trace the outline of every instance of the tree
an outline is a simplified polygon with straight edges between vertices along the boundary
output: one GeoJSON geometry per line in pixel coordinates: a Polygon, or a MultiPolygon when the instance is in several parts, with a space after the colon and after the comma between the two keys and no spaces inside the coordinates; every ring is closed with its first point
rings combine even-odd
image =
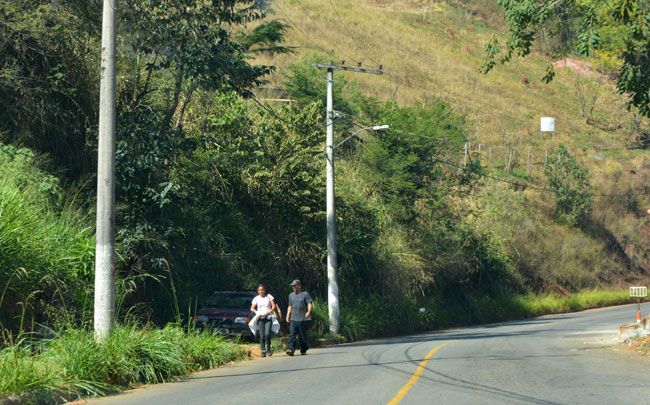
{"type": "MultiPolygon", "coordinates": [[[[505,12],[505,21],[510,31],[504,47],[496,37],[486,47],[487,59],[481,70],[486,73],[497,65],[509,62],[513,56],[525,56],[529,54],[538,33],[543,30],[556,38],[566,32],[565,27],[569,24],[576,26],[577,35],[564,38],[567,51],[573,51],[582,56],[590,56],[599,51],[614,55],[619,61],[616,73],[618,91],[628,97],[628,108],[636,107],[645,116],[650,116],[650,0],[496,0],[505,12]]],[[[543,80],[548,81],[553,80],[554,72],[550,65],[543,80]]]]}
{"type": "Polygon", "coordinates": [[[251,54],[284,52],[289,50],[280,44],[287,26],[277,21],[266,21],[262,6],[254,0],[222,0],[200,1],[168,0],[124,0],[121,19],[122,69],[125,73],[121,82],[117,153],[119,216],[119,234],[127,266],[136,269],[146,265],[167,268],[168,242],[181,231],[169,216],[169,205],[180,198],[182,185],[173,181],[172,174],[182,159],[195,153],[203,145],[188,133],[186,117],[195,99],[200,96],[212,103],[219,92],[233,91],[245,97],[252,95],[252,89],[264,81],[264,76],[272,71],[273,67],[251,63],[251,54]],[[255,28],[247,29],[247,24],[256,24],[255,28]]]}
{"type": "Polygon", "coordinates": [[[571,154],[565,146],[561,144],[557,149],[557,158],[549,159],[545,167],[545,175],[547,176],[549,188],[554,191],[556,202],[556,214],[558,219],[562,222],[575,225],[585,220],[591,211],[593,200],[593,195],[590,189],[588,175],[588,170],[578,162],[576,158],[571,154]]]}
{"type": "Polygon", "coordinates": [[[378,107],[378,111],[366,112],[374,122],[390,124],[391,130],[369,138],[367,145],[359,156],[368,170],[367,175],[376,191],[387,204],[397,213],[399,218],[407,222],[416,218],[418,201],[426,206],[430,205],[439,200],[438,188],[445,179],[436,160],[450,151],[459,150],[466,137],[464,130],[464,119],[456,115],[446,103],[436,100],[432,100],[415,106],[401,107],[392,101],[378,107]]]}
{"type": "Polygon", "coordinates": [[[96,168],[94,152],[86,145],[92,141],[92,127],[96,125],[98,89],[97,81],[99,64],[98,23],[96,28],[75,9],[76,5],[86,2],[29,0],[0,0],[0,86],[0,141],[27,146],[41,153],[47,153],[54,164],[72,179],[81,178],[96,168]]]}

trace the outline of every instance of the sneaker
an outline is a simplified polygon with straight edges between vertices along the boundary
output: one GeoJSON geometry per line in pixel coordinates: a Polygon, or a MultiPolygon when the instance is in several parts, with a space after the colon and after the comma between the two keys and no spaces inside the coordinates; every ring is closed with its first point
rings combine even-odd
{"type": "Polygon", "coordinates": [[[267,355],[266,353],[267,357],[271,357],[273,352],[271,350],[267,350],[267,355]]]}
{"type": "Polygon", "coordinates": [[[267,355],[267,353],[265,352],[261,352],[261,357],[266,357],[267,355]]]}
{"type": "Polygon", "coordinates": [[[305,355],[307,354],[307,351],[301,351],[300,354],[304,356],[305,355]]]}
{"type": "Polygon", "coordinates": [[[286,350],[286,355],[290,356],[294,356],[294,351],[292,350],[286,350]]]}

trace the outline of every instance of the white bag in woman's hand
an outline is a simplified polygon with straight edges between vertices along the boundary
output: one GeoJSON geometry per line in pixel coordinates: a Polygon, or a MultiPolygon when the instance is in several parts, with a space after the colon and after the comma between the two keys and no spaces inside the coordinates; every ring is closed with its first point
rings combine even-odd
{"type": "MultiPolygon", "coordinates": [[[[261,316],[267,316],[267,314],[256,314],[251,320],[248,324],[249,327],[252,333],[256,336],[257,336],[258,326],[258,320],[259,320],[261,316]]],[[[271,323],[272,321],[271,329],[273,333],[278,334],[280,330],[280,324],[276,316],[271,316],[271,323]]]]}
{"type": "Polygon", "coordinates": [[[258,325],[257,324],[260,315],[258,314],[256,314],[251,320],[248,324],[249,327],[254,336],[257,336],[258,325]]]}
{"type": "Polygon", "coordinates": [[[273,316],[271,317],[272,321],[271,329],[273,333],[278,334],[280,330],[280,324],[277,318],[278,317],[273,316]]]}

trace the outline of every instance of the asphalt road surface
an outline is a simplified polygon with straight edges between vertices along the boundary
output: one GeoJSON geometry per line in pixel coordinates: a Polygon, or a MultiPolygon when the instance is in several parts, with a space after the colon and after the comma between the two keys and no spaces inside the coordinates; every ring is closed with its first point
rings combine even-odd
{"type": "MultiPolygon", "coordinates": [[[[307,356],[289,357],[283,354],[195,374],[181,382],[146,387],[115,396],[89,402],[93,404],[145,404],[154,405],[177,404],[398,404],[650,404],[650,360],[615,347],[618,325],[635,319],[636,306],[627,306],[554,316],[396,338],[376,340],[311,350],[307,356]]],[[[648,313],[650,306],[645,306],[643,312],[648,313]]]]}

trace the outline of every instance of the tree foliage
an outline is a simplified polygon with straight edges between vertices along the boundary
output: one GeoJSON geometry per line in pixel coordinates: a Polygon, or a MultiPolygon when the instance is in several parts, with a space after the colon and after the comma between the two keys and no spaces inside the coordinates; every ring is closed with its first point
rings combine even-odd
{"type": "MultiPolygon", "coordinates": [[[[481,69],[486,73],[498,64],[509,62],[513,56],[525,56],[529,54],[538,33],[543,30],[556,37],[567,31],[565,27],[573,27],[576,34],[563,38],[565,49],[583,56],[590,56],[599,51],[607,52],[616,56],[620,62],[617,71],[617,86],[620,93],[628,96],[628,105],[639,109],[640,113],[650,117],[650,44],[650,1],[641,0],[497,0],[498,4],[504,9],[506,22],[510,32],[504,46],[495,38],[486,46],[487,60],[481,69]]],[[[544,80],[552,80],[554,73],[550,66],[544,80]]]]}
{"type": "MultiPolygon", "coordinates": [[[[249,102],[272,67],[253,63],[252,55],[291,51],[282,42],[286,24],[266,19],[260,2],[251,0],[123,0],[120,9],[118,63],[117,203],[119,315],[164,322],[215,290],[250,288],[261,281],[280,292],[292,278],[300,277],[315,296],[325,296],[327,283],[324,205],[324,74],[310,65],[322,57],[306,59],[287,73],[285,86],[295,103],[278,107],[249,102]]],[[[495,290],[508,284],[510,262],[497,237],[477,230],[454,204],[477,183],[470,170],[457,171],[442,163],[458,153],[466,137],[464,120],[445,102],[433,99],[410,107],[361,96],[352,80],[339,73],[335,83],[337,139],[342,140],[358,125],[389,124],[392,129],[384,133],[364,133],[337,151],[337,209],[341,296],[356,300],[377,296],[408,309],[424,296],[462,301],[471,295],[495,290]]],[[[97,126],[96,111],[100,18],[96,1],[0,0],[0,85],[3,107],[0,131],[5,141],[28,146],[50,157],[52,166],[66,181],[56,185],[57,195],[75,187],[83,190],[82,208],[94,206],[94,182],[82,180],[93,175],[97,126]]],[[[88,285],[91,224],[79,235],[81,258],[70,265],[71,286],[88,285]]],[[[79,288],[65,296],[73,307],[88,308],[90,288],[79,288]]],[[[26,261],[15,253],[11,261],[0,259],[0,272],[10,273],[26,261]]],[[[85,219],[71,214],[73,231],[85,219]]]]}
{"type": "Polygon", "coordinates": [[[86,145],[92,140],[91,132],[97,116],[96,101],[98,93],[95,81],[98,50],[92,28],[84,17],[76,13],[71,3],[76,2],[24,0],[20,1],[0,0],[0,95],[0,140],[24,145],[49,154],[59,168],[64,168],[72,178],[91,170],[94,160],[86,145]]]}
{"type": "Polygon", "coordinates": [[[593,200],[593,194],[590,189],[588,170],[578,162],[576,158],[572,155],[564,145],[559,145],[556,151],[557,157],[549,160],[545,167],[545,175],[547,176],[549,188],[554,191],[556,203],[556,214],[559,220],[571,225],[575,225],[585,220],[591,211],[593,200]]]}

